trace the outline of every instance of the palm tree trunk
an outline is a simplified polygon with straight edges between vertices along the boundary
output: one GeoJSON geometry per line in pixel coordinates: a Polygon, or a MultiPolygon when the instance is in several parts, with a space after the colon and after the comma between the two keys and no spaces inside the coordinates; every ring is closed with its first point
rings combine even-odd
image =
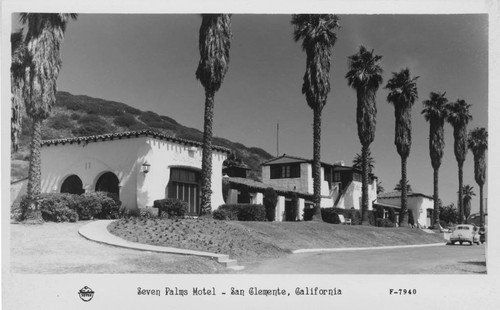
{"type": "Polygon", "coordinates": [[[484,226],[484,213],[483,196],[483,184],[479,184],[480,194],[480,226],[484,226]]]}
{"type": "Polygon", "coordinates": [[[201,187],[201,195],[200,199],[201,203],[200,210],[200,215],[211,214],[211,196],[212,192],[211,187],[212,165],[212,139],[213,135],[212,131],[214,112],[214,97],[215,93],[212,91],[205,91],[206,101],[205,101],[204,124],[203,148],[202,157],[201,187]]]}
{"type": "Polygon", "coordinates": [[[368,176],[369,178],[368,171],[368,158],[369,146],[367,145],[363,145],[362,148],[362,225],[369,225],[368,214],[368,176]]]}
{"type": "Polygon", "coordinates": [[[403,156],[401,158],[401,178],[402,182],[401,197],[401,205],[399,223],[400,227],[408,227],[408,219],[407,198],[407,174],[406,170],[407,158],[403,156]]]}
{"type": "Polygon", "coordinates": [[[27,200],[23,208],[23,220],[29,223],[43,223],[38,201],[41,190],[41,131],[43,119],[39,118],[34,118],[32,128],[30,161],[27,191],[27,200]]]}
{"type": "Polygon", "coordinates": [[[313,111],[314,116],[313,127],[313,165],[312,169],[313,183],[313,197],[315,210],[312,219],[314,221],[322,221],[321,208],[321,165],[320,161],[321,141],[321,109],[315,108],[313,111]]]}
{"type": "Polygon", "coordinates": [[[459,223],[464,223],[464,217],[463,198],[463,162],[459,162],[458,165],[459,188],[458,198],[459,218],[459,223]]]}
{"type": "Polygon", "coordinates": [[[439,176],[439,168],[434,168],[433,179],[433,187],[434,192],[433,195],[434,205],[433,222],[432,224],[434,228],[438,228],[439,226],[439,188],[438,184],[439,176]]]}

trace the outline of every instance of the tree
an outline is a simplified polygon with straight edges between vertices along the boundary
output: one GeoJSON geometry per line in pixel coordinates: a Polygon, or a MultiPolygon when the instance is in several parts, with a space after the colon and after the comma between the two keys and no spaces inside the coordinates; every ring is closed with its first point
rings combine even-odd
{"type": "Polygon", "coordinates": [[[362,222],[368,224],[368,192],[369,174],[373,168],[373,164],[370,165],[369,159],[370,153],[369,146],[373,141],[375,136],[376,118],[377,111],[375,97],[382,81],[382,69],[379,64],[382,56],[374,55],[374,50],[368,51],[364,46],[360,46],[358,53],[348,57],[348,62],[349,70],[345,76],[349,86],[356,90],[357,98],[357,111],[356,116],[358,131],[358,137],[362,146],[361,162],[362,178],[362,222]]]}
{"type": "Polygon", "coordinates": [[[467,148],[467,124],[472,118],[469,108],[472,106],[463,100],[459,99],[457,101],[449,103],[447,106],[448,110],[448,114],[447,121],[453,126],[454,144],[454,150],[455,156],[458,166],[459,190],[458,197],[458,202],[459,222],[463,223],[464,219],[463,200],[463,165],[465,161],[468,149],[467,148]]]}
{"type": "Polygon", "coordinates": [[[458,219],[458,212],[456,208],[452,202],[450,205],[446,206],[440,206],[440,211],[439,213],[440,217],[440,221],[444,221],[448,224],[453,223],[451,224],[457,223],[458,219]]]}
{"type": "Polygon", "coordinates": [[[330,91],[330,64],[333,47],[337,39],[337,35],[334,31],[339,28],[338,16],[330,14],[299,14],[292,16],[291,22],[294,27],[294,40],[296,42],[302,39],[302,47],[306,54],[306,71],[303,78],[302,94],[305,94],[307,103],[313,111],[313,162],[312,166],[314,214],[312,220],[318,221],[322,221],[321,210],[321,165],[320,161],[321,139],[321,118],[322,110],[326,103],[328,94],[330,91]]]}
{"type": "MultiPolygon", "coordinates": [[[[386,100],[393,105],[395,109],[395,143],[398,153],[401,158],[401,174],[402,184],[406,184],[407,177],[406,170],[407,159],[409,155],[411,146],[411,109],[418,96],[416,81],[419,77],[411,78],[409,68],[401,70],[399,73],[393,72],[392,77],[384,88],[389,89],[389,93],[386,100]]],[[[408,222],[407,195],[407,191],[406,186],[403,186],[401,192],[401,205],[400,227],[406,226],[408,222]]]]}
{"type": "Polygon", "coordinates": [[[232,35],[231,30],[231,16],[227,14],[203,14],[201,26],[199,32],[199,45],[200,59],[196,73],[196,77],[201,83],[205,90],[204,134],[203,139],[202,165],[201,180],[200,215],[211,214],[211,198],[212,152],[212,139],[213,135],[212,131],[214,112],[214,98],[215,94],[220,88],[229,66],[229,53],[232,35]]]}
{"type": "Polygon", "coordinates": [[[19,141],[19,136],[22,130],[22,122],[25,106],[23,95],[25,80],[26,69],[29,63],[31,62],[23,36],[23,32],[22,29],[11,34],[11,51],[12,59],[10,71],[11,75],[11,91],[12,95],[11,102],[11,141],[13,151],[18,151],[19,141]]]}
{"type": "Polygon", "coordinates": [[[434,203],[433,224],[439,223],[439,188],[438,184],[439,176],[439,168],[440,168],[443,155],[443,151],[445,146],[444,135],[444,125],[447,115],[447,104],[448,100],[445,96],[446,93],[432,92],[430,94],[430,99],[423,101],[424,108],[422,112],[426,120],[430,123],[429,138],[429,149],[431,160],[431,164],[433,168],[433,199],[434,203]]]}
{"type": "MultiPolygon", "coordinates": [[[[356,153],[356,154],[352,162],[354,168],[361,170],[362,170],[363,164],[363,156],[360,154],[356,153]]],[[[368,172],[369,174],[373,172],[375,161],[373,157],[371,156],[371,152],[368,148],[367,161],[367,166],[368,172]]]]}
{"type": "Polygon", "coordinates": [[[474,191],[473,190],[473,186],[468,185],[464,185],[463,188],[462,192],[463,198],[462,196],[464,208],[464,215],[466,219],[470,216],[471,208],[471,204],[472,196],[474,196],[476,195],[474,191]]]}
{"type": "Polygon", "coordinates": [[[276,205],[278,201],[278,196],[274,190],[273,188],[269,187],[267,188],[266,188],[263,194],[263,203],[265,208],[266,216],[267,221],[271,222],[275,220],[276,215],[275,209],[276,211],[276,205]]]}
{"type": "Polygon", "coordinates": [[[488,133],[485,128],[475,128],[469,132],[467,145],[470,150],[471,148],[474,158],[474,174],[476,183],[479,185],[480,203],[480,226],[484,226],[484,207],[483,203],[484,199],[483,194],[483,187],[485,182],[486,176],[486,152],[488,145],[488,133]]]}
{"type": "Polygon", "coordinates": [[[384,193],[385,189],[382,184],[382,181],[381,181],[377,179],[377,194],[384,193]]]}
{"type": "Polygon", "coordinates": [[[409,181],[410,180],[406,180],[403,184],[403,180],[401,178],[400,181],[395,185],[394,190],[394,191],[398,191],[401,192],[403,188],[404,187],[405,187],[407,192],[413,192],[413,190],[409,181]],[[406,186],[402,185],[405,184],[406,184],[406,186]]]}
{"type": "Polygon", "coordinates": [[[48,117],[56,100],[57,80],[62,64],[60,50],[67,24],[70,19],[76,19],[78,14],[20,13],[20,21],[26,28],[25,42],[30,61],[26,68],[24,79],[23,98],[28,116],[32,119],[31,148],[27,193],[27,203],[23,207],[23,218],[28,222],[38,223],[42,221],[41,213],[37,199],[41,191],[41,130],[43,121],[48,117]]]}

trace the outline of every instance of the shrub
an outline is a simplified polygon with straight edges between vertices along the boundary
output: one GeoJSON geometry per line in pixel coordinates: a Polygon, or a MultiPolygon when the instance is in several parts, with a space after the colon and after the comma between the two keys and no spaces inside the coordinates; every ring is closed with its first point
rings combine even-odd
{"type": "Polygon", "coordinates": [[[170,198],[166,198],[168,199],[156,200],[154,202],[154,208],[158,208],[158,216],[162,217],[162,213],[166,213],[167,217],[169,218],[184,217],[185,213],[188,208],[187,202],[176,199],[170,198]]]}
{"type": "Polygon", "coordinates": [[[97,216],[97,215],[101,213],[102,209],[102,204],[101,200],[107,198],[104,193],[95,192],[97,193],[86,193],[81,196],[81,201],[77,206],[76,210],[79,216],[80,220],[90,220],[97,216]]]}
{"type": "Polygon", "coordinates": [[[304,221],[311,221],[314,214],[315,210],[313,206],[305,206],[303,210],[303,217],[304,221]]]}
{"type": "Polygon", "coordinates": [[[119,211],[119,217],[122,218],[140,217],[140,209],[138,208],[130,209],[126,208],[128,207],[122,206],[119,211]]]}
{"type": "Polygon", "coordinates": [[[396,215],[394,208],[390,208],[392,207],[388,208],[389,214],[388,218],[390,218],[388,219],[394,223],[396,223],[397,218],[396,215]]]}
{"type": "Polygon", "coordinates": [[[95,198],[101,205],[101,210],[99,213],[95,214],[95,218],[102,219],[116,219],[120,217],[120,212],[121,202],[118,198],[117,194],[105,192],[96,192],[94,193],[89,193],[84,195],[84,197],[95,196],[95,198]]]}
{"type": "Polygon", "coordinates": [[[144,218],[149,219],[156,217],[155,211],[150,207],[147,207],[143,208],[138,208],[139,212],[139,214],[140,218],[144,218]]]}
{"type": "Polygon", "coordinates": [[[137,124],[137,122],[134,116],[131,114],[125,113],[127,114],[125,114],[118,116],[113,120],[114,124],[115,124],[122,127],[126,127],[128,128],[136,124],[137,124]]]}
{"type": "Polygon", "coordinates": [[[219,220],[238,220],[238,205],[222,205],[217,209],[212,212],[212,214],[213,218],[219,220]]]}
{"type": "MultiPolygon", "coordinates": [[[[59,193],[52,194],[40,194],[37,198],[43,221],[62,222],[74,222],[78,221],[79,217],[75,209],[76,209],[80,199],[78,195],[59,193]]],[[[21,201],[21,208],[25,213],[27,204],[29,203],[27,196],[24,196],[21,201]]]]}
{"type": "Polygon", "coordinates": [[[372,210],[368,210],[365,212],[368,212],[368,216],[366,217],[368,217],[369,225],[374,226],[376,226],[376,221],[374,213],[372,210]]]}
{"type": "Polygon", "coordinates": [[[22,219],[22,211],[20,203],[15,203],[11,206],[10,219],[13,221],[21,221],[22,219]]]}
{"type": "Polygon", "coordinates": [[[250,221],[266,221],[266,217],[265,206],[258,204],[223,204],[218,209],[213,212],[213,218],[220,220],[227,220],[250,221]]]}
{"type": "Polygon", "coordinates": [[[266,210],[264,206],[265,205],[255,204],[241,204],[239,205],[238,216],[238,220],[241,221],[265,221],[266,219],[266,210]]]}
{"type": "Polygon", "coordinates": [[[81,117],[79,114],[73,113],[72,113],[70,117],[72,120],[79,120],[81,117]]]}
{"type": "Polygon", "coordinates": [[[286,220],[289,221],[294,221],[296,220],[298,216],[297,211],[298,213],[299,201],[297,194],[294,192],[293,194],[292,192],[291,203],[291,210],[289,210],[289,214],[287,214],[287,216],[286,220]]]}
{"type": "Polygon", "coordinates": [[[275,219],[275,215],[276,205],[278,201],[278,196],[274,190],[273,188],[269,187],[265,189],[263,196],[263,203],[265,208],[266,218],[269,221],[274,221],[275,219]]]}
{"type": "Polygon", "coordinates": [[[57,130],[71,129],[74,127],[70,119],[67,115],[62,113],[58,113],[50,118],[47,123],[48,127],[50,127],[57,130]]]}
{"type": "Polygon", "coordinates": [[[340,224],[340,220],[337,212],[335,212],[336,208],[321,208],[321,213],[323,221],[329,223],[336,224],[340,224]]]}
{"type": "Polygon", "coordinates": [[[381,227],[395,227],[396,225],[390,219],[386,218],[377,218],[376,222],[376,226],[381,227]]]}

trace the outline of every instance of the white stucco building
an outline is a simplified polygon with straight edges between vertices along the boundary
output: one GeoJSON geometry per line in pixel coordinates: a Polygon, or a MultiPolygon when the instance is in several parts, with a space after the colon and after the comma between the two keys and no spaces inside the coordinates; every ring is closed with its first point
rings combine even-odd
{"type": "MultiPolygon", "coordinates": [[[[407,192],[407,202],[408,212],[412,212],[415,223],[422,228],[426,228],[431,226],[433,208],[434,206],[432,197],[421,193],[411,192],[407,192]]],[[[378,203],[385,203],[395,207],[398,214],[401,206],[401,192],[397,191],[392,192],[379,194],[378,199],[378,203]]]]}
{"type": "MultiPolygon", "coordinates": [[[[198,215],[199,205],[202,143],[172,137],[148,130],[126,132],[93,136],[44,141],[42,145],[42,192],[47,193],[65,192],[76,193],[99,191],[106,191],[118,194],[123,206],[132,209],[139,207],[151,207],[155,200],[166,198],[178,198],[189,203],[188,215],[198,215]]],[[[225,148],[214,146],[212,158],[212,189],[211,204],[213,210],[224,203],[222,195],[222,164],[230,151],[225,148]]]]}

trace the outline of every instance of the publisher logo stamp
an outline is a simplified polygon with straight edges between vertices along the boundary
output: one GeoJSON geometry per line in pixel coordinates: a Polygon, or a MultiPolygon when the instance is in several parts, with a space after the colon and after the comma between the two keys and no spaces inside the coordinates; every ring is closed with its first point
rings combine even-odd
{"type": "Polygon", "coordinates": [[[83,302],[87,302],[89,301],[93,298],[94,294],[94,291],[90,288],[87,286],[86,286],[79,290],[78,294],[81,300],[85,301],[83,302]]]}

